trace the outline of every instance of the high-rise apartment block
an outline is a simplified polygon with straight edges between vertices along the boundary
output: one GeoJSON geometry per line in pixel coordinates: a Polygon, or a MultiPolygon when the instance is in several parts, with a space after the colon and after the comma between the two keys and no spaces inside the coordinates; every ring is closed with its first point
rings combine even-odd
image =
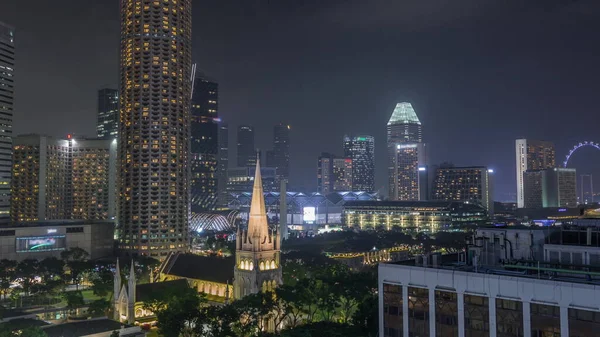
{"type": "Polygon", "coordinates": [[[14,78],[15,70],[15,47],[14,42],[15,32],[13,27],[0,22],[0,223],[8,223],[10,219],[10,198],[11,170],[12,148],[12,125],[14,110],[14,98],[15,82],[14,78]]]}
{"type": "Polygon", "coordinates": [[[328,194],[333,192],[352,191],[352,159],[349,158],[337,157],[329,153],[323,153],[319,156],[318,163],[317,179],[318,181],[318,192],[322,194],[328,194]]]}
{"type": "Polygon", "coordinates": [[[423,143],[422,134],[422,125],[411,104],[407,102],[403,102],[397,104],[387,124],[388,171],[389,187],[389,195],[391,200],[424,200],[427,198],[419,192],[422,188],[419,187],[419,168],[424,167],[427,163],[426,147],[423,143]]]}
{"type": "Polygon", "coordinates": [[[543,170],[528,170],[523,173],[523,180],[524,188],[523,192],[525,208],[535,208],[558,207],[574,208],[578,206],[577,199],[577,179],[576,170],[572,168],[551,168],[543,170]]]}
{"type": "Polygon", "coordinates": [[[528,170],[539,170],[548,169],[556,167],[555,158],[555,148],[552,142],[523,139],[516,139],[516,153],[517,205],[520,208],[525,207],[524,196],[524,172],[528,170]]]}
{"type": "Polygon", "coordinates": [[[200,211],[213,210],[217,207],[218,189],[218,155],[219,151],[218,138],[219,128],[218,121],[218,84],[214,81],[208,79],[201,74],[195,74],[194,78],[191,105],[191,152],[190,156],[191,176],[191,206],[193,211],[200,211]]]}
{"type": "Polygon", "coordinates": [[[189,164],[192,55],[192,0],[164,1],[128,0],[121,2],[120,89],[119,158],[120,165],[119,194],[119,248],[125,256],[148,256],[165,257],[169,252],[185,250],[188,244],[188,221],[190,214],[189,164]]]}
{"type": "Polygon", "coordinates": [[[222,123],[219,125],[218,136],[218,144],[219,148],[218,153],[218,171],[217,175],[218,183],[217,182],[218,190],[218,203],[219,207],[226,207],[228,202],[227,193],[227,187],[229,163],[229,143],[228,139],[229,135],[229,128],[227,124],[222,123]]]}
{"type": "Polygon", "coordinates": [[[99,138],[113,139],[118,137],[119,115],[119,92],[115,89],[104,88],[98,91],[98,100],[97,123],[97,134],[99,138]]]}
{"type": "Polygon", "coordinates": [[[486,208],[490,214],[493,213],[493,194],[492,173],[494,172],[486,167],[456,167],[448,165],[437,168],[434,173],[432,191],[432,200],[459,201],[474,203],[479,204],[486,208]]]}
{"type": "Polygon", "coordinates": [[[372,193],[375,189],[375,181],[374,177],[375,173],[375,154],[374,156],[375,144],[374,137],[370,136],[344,136],[344,157],[352,160],[352,190],[372,193]]]}
{"type": "Polygon", "coordinates": [[[116,140],[102,139],[75,139],[69,136],[66,140],[39,135],[22,135],[14,138],[11,219],[13,223],[22,223],[49,220],[73,219],[78,220],[111,220],[115,218],[116,200],[116,155],[117,147],[116,140]]]}
{"type": "Polygon", "coordinates": [[[254,167],[256,164],[257,154],[257,150],[255,146],[255,140],[254,127],[247,125],[240,125],[237,130],[237,167],[254,167]]]}

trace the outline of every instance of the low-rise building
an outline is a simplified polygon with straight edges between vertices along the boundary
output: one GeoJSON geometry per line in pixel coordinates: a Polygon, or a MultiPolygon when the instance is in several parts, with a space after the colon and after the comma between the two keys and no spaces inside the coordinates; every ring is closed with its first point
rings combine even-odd
{"type": "Polygon", "coordinates": [[[4,259],[20,261],[26,259],[36,259],[40,260],[49,257],[55,257],[60,258],[60,253],[71,248],[78,247],[88,252],[90,259],[94,259],[111,256],[114,249],[114,222],[89,222],[69,220],[55,220],[57,221],[38,222],[8,226],[0,229],[0,259],[4,259]]]}
{"type": "Polygon", "coordinates": [[[484,224],[487,220],[488,214],[485,208],[480,205],[463,202],[433,201],[350,201],[344,204],[343,218],[345,226],[367,229],[383,228],[390,229],[395,226],[417,231],[434,232],[443,229],[461,225],[469,225],[484,224]]]}

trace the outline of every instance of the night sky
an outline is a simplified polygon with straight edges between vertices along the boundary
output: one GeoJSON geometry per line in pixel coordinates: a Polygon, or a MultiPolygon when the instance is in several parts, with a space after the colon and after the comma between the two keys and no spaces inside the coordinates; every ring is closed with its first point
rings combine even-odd
{"type": "MultiPolygon", "coordinates": [[[[402,0],[211,0],[195,0],[193,23],[194,60],[205,73],[220,83],[220,115],[233,128],[246,122],[257,127],[257,145],[266,150],[272,146],[272,126],[281,120],[292,125],[291,185],[315,191],[317,157],[322,150],[342,155],[343,134],[370,134],[376,136],[376,186],[386,192],[385,126],[397,101],[411,101],[424,126],[424,138],[430,147],[430,162],[450,161],[457,165],[488,165],[496,170],[496,200],[510,199],[515,190],[514,139],[522,137],[555,141],[560,162],[570,147],[582,140],[600,141],[599,95],[600,91],[600,1],[594,0],[402,0]]],[[[119,21],[118,0],[0,0],[0,20],[16,26],[17,68],[15,134],[37,132],[60,136],[70,133],[95,136],[96,90],[104,86],[117,87],[118,71],[119,21]]],[[[580,173],[594,173],[600,192],[600,151],[589,148],[574,155],[572,162],[580,173]]]]}

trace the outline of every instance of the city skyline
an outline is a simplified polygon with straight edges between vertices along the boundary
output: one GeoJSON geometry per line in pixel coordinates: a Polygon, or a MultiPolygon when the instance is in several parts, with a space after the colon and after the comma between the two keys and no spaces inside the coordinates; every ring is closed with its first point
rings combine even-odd
{"type": "MultiPolygon", "coordinates": [[[[411,101],[425,126],[424,137],[430,146],[430,163],[449,161],[461,166],[486,165],[496,171],[496,200],[503,200],[515,195],[514,140],[520,138],[547,140],[556,143],[557,162],[562,161],[569,149],[578,142],[599,140],[592,123],[581,123],[593,119],[596,70],[593,59],[598,47],[578,42],[592,37],[598,25],[593,19],[600,6],[592,1],[534,1],[523,4],[502,5],[495,1],[486,1],[478,8],[469,0],[448,13],[434,13],[430,23],[415,22],[407,16],[392,19],[372,6],[360,5],[353,1],[346,7],[335,0],[329,7],[310,2],[300,8],[290,4],[245,4],[236,10],[237,1],[226,1],[217,5],[196,4],[193,15],[200,24],[193,30],[200,33],[194,40],[194,59],[205,72],[223,84],[221,107],[222,117],[234,131],[236,126],[256,120],[257,147],[268,150],[272,141],[271,127],[284,117],[294,130],[291,149],[291,184],[315,190],[314,163],[320,152],[340,153],[339,140],[345,133],[374,135],[376,143],[376,190],[386,186],[385,125],[389,112],[397,102],[411,101]],[[248,48],[236,34],[242,25],[251,27],[252,35],[263,35],[265,41],[283,38],[283,46],[293,51],[298,42],[306,54],[300,58],[260,43],[258,52],[245,60],[258,65],[245,70],[230,57],[248,48]],[[207,35],[206,28],[223,19],[226,12],[232,16],[218,25],[228,28],[214,36],[207,35]],[[360,52],[352,48],[349,36],[367,43],[372,52],[360,52]],[[403,41],[411,46],[411,52],[397,59],[395,41],[403,41]],[[280,32],[272,32],[260,22],[272,18],[282,25],[280,32]],[[314,41],[309,42],[304,39],[314,33],[316,28],[328,32],[314,41]],[[317,23],[314,28],[307,28],[303,14],[312,14],[317,23]],[[321,60],[322,51],[348,56],[321,60]],[[348,14],[354,21],[343,19],[330,23],[340,13],[348,14]],[[379,23],[371,22],[361,11],[383,19],[379,23]],[[353,73],[359,82],[345,80],[354,68],[363,69],[353,73]],[[325,47],[336,33],[342,37],[333,45],[325,47]],[[475,34],[471,29],[476,22],[486,21],[475,34]],[[309,96],[312,102],[289,106],[291,101],[304,101],[309,96]],[[377,27],[388,28],[381,38],[375,32],[377,27]],[[510,16],[513,25],[505,29],[502,24],[510,16]],[[285,66],[289,72],[286,79],[278,75],[285,66]],[[381,59],[376,66],[364,66],[376,58],[381,59]],[[469,11],[473,17],[460,16],[459,11],[469,11]],[[293,69],[312,69],[305,75],[293,69]],[[204,45],[212,53],[198,53],[204,45]],[[321,84],[310,86],[317,75],[321,84]],[[569,118],[563,119],[564,111],[569,111],[569,118]],[[255,80],[262,71],[264,80],[255,80]],[[301,29],[283,23],[290,21],[301,29]],[[317,130],[321,137],[310,137],[317,130]],[[539,18],[534,25],[530,17],[539,18]],[[539,35],[540,31],[555,33],[539,35]]],[[[0,5],[1,20],[16,27],[16,41],[19,58],[19,87],[16,94],[15,134],[44,133],[59,137],[68,133],[93,135],[95,131],[96,92],[102,86],[117,87],[118,2],[94,1],[84,4],[66,0],[51,6],[41,1],[21,1],[9,0],[0,5]],[[62,22],[53,34],[71,37],[63,41],[49,37],[44,30],[50,17],[62,22]],[[51,87],[36,76],[42,71],[55,79],[51,87]],[[47,18],[32,15],[27,7],[37,7],[47,18]],[[66,20],[65,7],[80,14],[66,20]],[[93,43],[85,40],[90,34],[96,37],[93,43]],[[64,94],[72,97],[65,105],[64,94]]],[[[570,161],[580,174],[591,173],[600,163],[597,149],[581,149],[570,161]]],[[[428,6],[395,5],[410,14],[428,13],[428,6]]]]}

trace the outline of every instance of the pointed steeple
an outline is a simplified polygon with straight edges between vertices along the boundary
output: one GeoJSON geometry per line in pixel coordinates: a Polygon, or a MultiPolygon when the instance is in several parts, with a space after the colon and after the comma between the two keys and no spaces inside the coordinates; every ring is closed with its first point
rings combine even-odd
{"type": "Polygon", "coordinates": [[[412,106],[409,102],[396,103],[397,104],[387,124],[389,125],[398,124],[415,124],[422,125],[415,111],[412,106]]]}
{"type": "Polygon", "coordinates": [[[257,157],[253,190],[249,218],[248,229],[248,233],[251,238],[258,238],[261,240],[268,235],[268,225],[263,190],[259,159],[257,157]]]}

